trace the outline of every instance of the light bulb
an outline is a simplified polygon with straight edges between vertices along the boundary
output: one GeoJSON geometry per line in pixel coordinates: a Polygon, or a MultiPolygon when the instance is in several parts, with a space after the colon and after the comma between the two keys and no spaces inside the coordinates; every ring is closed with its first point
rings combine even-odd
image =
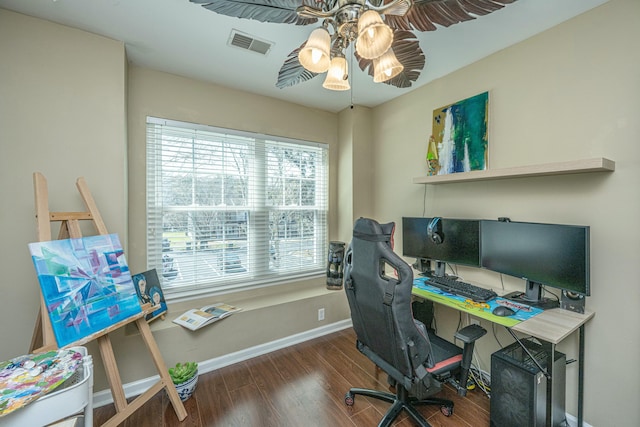
{"type": "Polygon", "coordinates": [[[313,48],[311,52],[311,58],[313,63],[316,64],[319,62],[322,57],[323,53],[321,50],[313,48]]]}
{"type": "Polygon", "coordinates": [[[375,34],[375,31],[373,27],[371,27],[367,29],[367,33],[370,39],[373,39],[375,34]]]}
{"type": "Polygon", "coordinates": [[[390,77],[392,73],[392,69],[388,68],[389,69],[384,70],[384,72],[386,75],[390,77]]]}

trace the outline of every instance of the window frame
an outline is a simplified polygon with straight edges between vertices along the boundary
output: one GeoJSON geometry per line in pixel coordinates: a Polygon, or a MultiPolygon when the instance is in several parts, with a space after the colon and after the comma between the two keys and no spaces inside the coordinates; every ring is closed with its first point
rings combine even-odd
{"type": "MultiPolygon", "coordinates": [[[[146,244],[148,269],[157,269],[167,301],[200,295],[211,295],[224,292],[244,290],[322,276],[325,272],[328,246],[329,198],[329,144],[255,133],[148,116],[146,122],[146,178],[147,200],[146,205],[147,221],[146,244]],[[226,137],[248,139],[247,145],[253,145],[253,151],[248,154],[252,176],[247,179],[247,205],[236,209],[225,207],[206,206],[204,210],[223,212],[246,211],[246,267],[244,273],[233,277],[224,275],[220,280],[198,279],[190,284],[177,285],[165,276],[166,265],[163,259],[165,253],[163,213],[172,209],[162,206],[162,170],[167,168],[162,165],[162,137],[157,135],[156,127],[177,128],[196,135],[200,132],[221,140],[223,145],[226,137]],[[316,153],[314,174],[313,183],[314,205],[294,206],[269,205],[266,188],[271,175],[267,172],[269,162],[267,152],[281,147],[286,151],[298,148],[300,153],[305,152],[316,153]],[[312,238],[302,236],[301,242],[314,241],[311,245],[312,262],[308,268],[300,262],[301,266],[272,267],[270,263],[274,238],[272,223],[272,212],[297,212],[300,218],[313,216],[312,238]]],[[[197,186],[194,169],[192,186],[197,186]]],[[[193,212],[194,205],[184,211],[193,212]]],[[[199,250],[195,245],[192,251],[196,254],[199,250]]],[[[280,242],[279,233],[274,239],[280,242]]],[[[193,145],[199,140],[194,136],[193,145]]]]}

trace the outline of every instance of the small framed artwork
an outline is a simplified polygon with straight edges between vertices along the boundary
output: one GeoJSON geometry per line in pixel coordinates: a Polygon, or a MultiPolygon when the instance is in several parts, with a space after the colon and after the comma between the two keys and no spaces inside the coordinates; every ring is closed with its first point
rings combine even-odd
{"type": "Polygon", "coordinates": [[[488,112],[489,106],[488,91],[469,98],[433,110],[433,121],[432,134],[427,155],[431,174],[441,175],[462,172],[487,169],[488,145],[488,112]]]}
{"type": "Polygon", "coordinates": [[[151,303],[154,309],[154,310],[146,315],[146,320],[150,321],[164,315],[167,311],[167,307],[156,269],[152,269],[132,276],[133,283],[139,300],[141,305],[147,303],[151,303]]]}

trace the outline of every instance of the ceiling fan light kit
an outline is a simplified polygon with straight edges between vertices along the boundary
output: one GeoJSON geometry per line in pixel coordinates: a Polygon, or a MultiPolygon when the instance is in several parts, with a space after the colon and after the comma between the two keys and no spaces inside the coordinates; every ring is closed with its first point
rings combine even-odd
{"type": "MultiPolygon", "coordinates": [[[[322,44],[316,35],[317,29],[313,31],[305,45],[301,48],[298,58],[302,66],[310,72],[319,73],[329,70],[323,85],[325,89],[342,91],[350,88],[346,66],[345,51],[350,44],[355,42],[355,49],[359,57],[373,61],[374,82],[384,82],[398,75],[404,68],[396,58],[391,48],[394,38],[392,28],[385,24],[380,14],[375,10],[366,7],[374,7],[365,0],[338,0],[331,11],[319,14],[310,7],[297,8],[297,12],[302,15],[314,17],[324,17],[323,28],[332,26],[333,34],[328,39],[323,35],[322,44]],[[308,60],[309,50],[314,52],[326,49],[330,51],[331,63],[331,68],[320,68],[316,62],[308,60]],[[325,17],[330,13],[332,17],[325,17]]],[[[391,5],[401,3],[410,5],[412,0],[395,0],[391,5]]],[[[405,13],[408,8],[400,11],[405,13]]],[[[328,36],[328,30],[324,30],[328,36]]]]}
{"type": "Polygon", "coordinates": [[[355,45],[353,53],[361,70],[372,76],[374,81],[401,88],[408,88],[419,78],[427,60],[413,31],[436,31],[439,26],[446,27],[492,13],[517,0],[188,0],[221,15],[272,23],[303,25],[314,24],[321,20],[322,26],[314,30],[305,44],[293,50],[286,59],[278,74],[276,87],[283,88],[304,82],[328,71],[323,87],[332,90],[347,90],[349,86],[345,52],[350,45],[355,45]]]}

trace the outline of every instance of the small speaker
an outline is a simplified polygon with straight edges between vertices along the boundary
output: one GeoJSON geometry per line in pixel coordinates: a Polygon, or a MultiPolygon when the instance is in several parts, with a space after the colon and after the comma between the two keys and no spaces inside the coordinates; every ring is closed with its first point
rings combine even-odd
{"type": "Polygon", "coordinates": [[[585,295],[565,290],[563,290],[561,295],[560,304],[560,308],[580,313],[584,313],[585,309],[585,295]]]}

